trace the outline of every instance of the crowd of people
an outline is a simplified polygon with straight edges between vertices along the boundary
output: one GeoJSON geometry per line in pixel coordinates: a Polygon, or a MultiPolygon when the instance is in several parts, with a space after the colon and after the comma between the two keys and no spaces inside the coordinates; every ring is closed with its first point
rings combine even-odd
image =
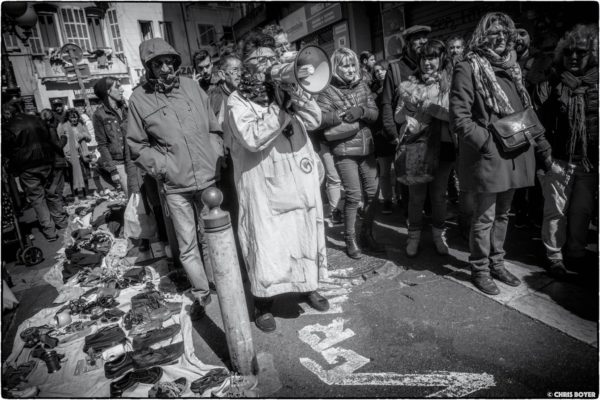
{"type": "Polygon", "coordinates": [[[94,91],[101,103],[95,110],[66,109],[60,99],[38,116],[24,114],[14,102],[3,105],[3,155],[37,214],[44,236],[53,241],[64,224],[63,187],[66,179],[74,196],[87,196],[109,183],[126,194],[148,192],[152,181],[164,197],[177,238],[180,261],[192,285],[195,301],[192,313],[199,317],[210,300],[210,268],[201,216],[207,212],[200,198],[205,189],[217,185],[224,193],[224,208],[231,212],[243,264],[247,271],[254,302],[256,326],[267,333],[277,329],[271,310],[275,295],[292,292],[303,293],[307,302],[320,312],[329,309],[328,300],[318,293],[319,279],[327,275],[325,220],[344,225],[346,255],[357,260],[364,252],[383,253],[386,247],[372,232],[378,214],[392,214],[394,199],[407,220],[407,242],[386,245],[403,246],[408,257],[418,256],[426,213],[430,215],[433,244],[438,255],[450,254],[445,236],[448,196],[457,198],[460,230],[468,238],[473,285],[489,295],[500,293],[496,280],[515,287],[522,282],[506,268],[504,245],[511,206],[519,222],[540,225],[548,272],[561,280],[567,273],[566,266],[581,264],[585,257],[587,228],[595,213],[598,184],[598,35],[596,26],[575,25],[559,40],[553,54],[533,51],[529,34],[505,14],[496,12],[483,15],[470,38],[429,39],[431,27],[416,25],[403,31],[405,48],[399,60],[379,60],[370,52],[338,47],[331,56],[331,81],[324,91],[312,95],[297,85],[271,80],[270,67],[295,59],[285,31],[275,25],[248,33],[237,52],[222,55],[216,63],[205,50],[192,55],[196,72],[192,78],[178,76],[182,56],[162,38],[147,39],[139,47],[146,74],[127,102],[118,78],[105,77],[95,82],[94,91]],[[321,198],[321,185],[325,185],[326,201],[321,198]]]}

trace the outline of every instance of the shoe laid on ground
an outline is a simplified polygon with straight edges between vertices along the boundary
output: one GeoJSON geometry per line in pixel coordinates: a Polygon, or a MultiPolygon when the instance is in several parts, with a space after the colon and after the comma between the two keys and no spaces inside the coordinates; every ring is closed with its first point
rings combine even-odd
{"type": "Polygon", "coordinates": [[[161,382],[155,383],[153,387],[148,391],[148,397],[153,398],[179,398],[184,391],[187,387],[187,378],[182,377],[170,382],[161,382]]]}
{"type": "Polygon", "coordinates": [[[130,351],[112,361],[109,361],[104,364],[105,377],[109,380],[122,375],[129,370],[133,369],[133,361],[130,355],[130,351]]]}
{"type": "Polygon", "coordinates": [[[549,268],[549,274],[554,278],[558,280],[562,280],[566,278],[568,276],[568,272],[563,262],[563,260],[550,260],[549,263],[550,263],[549,268]]]}
{"type": "Polygon", "coordinates": [[[272,332],[276,330],[276,322],[272,313],[268,312],[269,311],[263,312],[259,312],[258,309],[255,315],[255,325],[262,331],[267,333],[272,332]]]}
{"type": "Polygon", "coordinates": [[[209,388],[218,386],[222,384],[224,380],[230,376],[229,370],[222,368],[216,368],[209,371],[203,376],[192,382],[190,386],[191,391],[195,393],[202,394],[205,390],[209,388]]]}
{"type": "Polygon", "coordinates": [[[131,371],[124,375],[121,379],[114,381],[110,384],[110,397],[121,397],[124,392],[128,389],[136,386],[140,383],[151,384],[157,383],[163,375],[163,370],[159,366],[146,369],[131,371]]]}
{"type": "Polygon", "coordinates": [[[504,267],[500,267],[498,268],[491,268],[491,275],[493,278],[510,286],[516,287],[520,285],[521,281],[504,267]]]}
{"type": "Polygon", "coordinates": [[[134,350],[140,350],[148,347],[154,344],[173,337],[179,333],[181,329],[180,324],[175,324],[170,326],[160,329],[149,331],[140,335],[136,335],[133,339],[132,346],[134,350]]]}
{"type": "Polygon", "coordinates": [[[477,288],[481,291],[487,294],[492,295],[496,295],[500,293],[499,289],[492,278],[488,275],[473,275],[472,278],[472,282],[475,286],[477,288]]]}
{"type": "Polygon", "coordinates": [[[318,311],[323,312],[329,310],[330,306],[328,300],[316,291],[312,291],[314,292],[310,292],[307,296],[307,301],[310,306],[318,311]]]}
{"type": "Polygon", "coordinates": [[[392,201],[388,200],[386,202],[385,200],[382,206],[381,213],[381,214],[385,215],[389,215],[392,214],[393,210],[393,205],[392,201]]]}
{"type": "Polygon", "coordinates": [[[142,350],[135,351],[130,354],[135,368],[140,369],[173,363],[177,361],[177,359],[183,355],[184,349],[184,345],[182,341],[177,343],[171,344],[158,349],[154,349],[150,348],[142,350]]]}

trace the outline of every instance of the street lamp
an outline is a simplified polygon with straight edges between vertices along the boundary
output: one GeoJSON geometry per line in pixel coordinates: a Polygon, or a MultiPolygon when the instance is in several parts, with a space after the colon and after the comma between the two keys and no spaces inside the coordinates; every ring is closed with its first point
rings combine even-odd
{"type": "MultiPolygon", "coordinates": [[[[29,39],[32,34],[32,28],[34,28],[37,22],[37,15],[31,3],[25,2],[13,2],[6,1],[2,3],[2,18],[1,22],[2,28],[2,33],[14,34],[18,38],[19,38],[25,47],[29,47],[29,39]],[[20,34],[17,28],[22,31],[20,34]]],[[[6,94],[11,97],[20,95],[20,89],[16,83],[12,65],[9,59],[6,48],[3,34],[1,41],[2,76],[6,78],[6,94]]]]}

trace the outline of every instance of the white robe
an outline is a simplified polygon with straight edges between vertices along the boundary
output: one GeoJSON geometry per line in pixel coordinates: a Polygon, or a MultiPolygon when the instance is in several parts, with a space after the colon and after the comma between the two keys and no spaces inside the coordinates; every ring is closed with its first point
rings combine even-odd
{"type": "Polygon", "coordinates": [[[226,142],[230,143],[234,167],[236,188],[239,200],[239,238],[249,275],[253,296],[267,297],[290,292],[307,292],[317,290],[319,278],[326,277],[327,266],[323,212],[318,171],[318,158],[306,133],[306,129],[313,130],[320,125],[321,111],[314,100],[307,101],[292,117],[276,104],[264,107],[243,98],[237,91],[228,98],[225,126],[226,142]],[[294,133],[288,140],[282,133],[282,128],[290,118],[294,133]]]}

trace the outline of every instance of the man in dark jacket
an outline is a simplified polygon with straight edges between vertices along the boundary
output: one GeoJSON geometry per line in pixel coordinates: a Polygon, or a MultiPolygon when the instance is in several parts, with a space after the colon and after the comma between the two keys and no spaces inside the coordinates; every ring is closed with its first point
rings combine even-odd
{"type": "MultiPolygon", "coordinates": [[[[398,140],[399,128],[394,119],[398,98],[398,89],[400,82],[406,79],[418,71],[418,55],[422,46],[428,41],[427,35],[432,31],[429,26],[414,25],[408,28],[402,33],[406,44],[402,56],[399,60],[391,62],[388,72],[386,74],[381,101],[381,108],[383,127],[383,136],[389,141],[390,145],[398,140]]],[[[401,201],[403,210],[406,212],[408,205],[408,190],[405,185],[401,185],[402,197],[401,201]]]]}
{"type": "Polygon", "coordinates": [[[9,160],[9,170],[14,174],[18,175],[27,199],[35,211],[43,233],[48,241],[54,241],[58,239],[57,229],[64,229],[67,225],[67,215],[64,210],[61,193],[56,189],[60,186],[52,171],[56,153],[58,154],[63,150],[53,141],[42,118],[22,113],[16,106],[9,106],[8,110],[13,114],[7,125],[3,127],[2,155],[9,160]]]}
{"type": "MultiPolygon", "coordinates": [[[[180,252],[180,260],[192,284],[192,292],[196,300],[191,313],[193,318],[202,317],[205,305],[210,301],[209,285],[198,243],[198,235],[201,240],[206,263],[208,261],[206,244],[203,235],[203,225],[200,216],[203,210],[201,198],[204,189],[214,185],[218,179],[218,168],[223,151],[210,136],[222,132],[213,112],[206,94],[194,80],[178,76],[176,72],[181,64],[181,56],[162,38],[155,38],[140,43],[140,57],[146,69],[147,83],[136,88],[130,98],[127,139],[131,152],[131,158],[134,162],[157,180],[162,188],[175,230],[180,252]]],[[[206,269],[210,273],[211,269],[208,265],[206,269]]]]}

